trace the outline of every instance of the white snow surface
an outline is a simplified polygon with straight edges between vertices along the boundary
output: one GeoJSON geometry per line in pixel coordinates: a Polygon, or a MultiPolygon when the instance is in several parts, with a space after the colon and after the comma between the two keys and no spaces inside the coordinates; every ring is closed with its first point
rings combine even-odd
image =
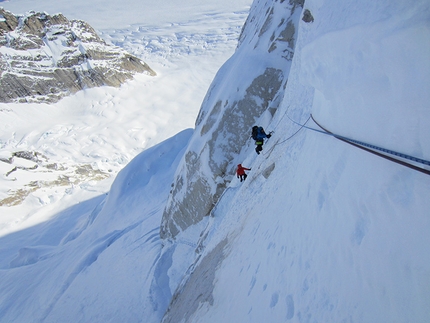
{"type": "MultiPolygon", "coordinates": [[[[112,29],[105,28],[109,20],[100,18],[88,19],[106,38],[143,58],[160,76],[154,79],[142,76],[118,89],[101,88],[81,92],[54,105],[1,105],[1,158],[8,158],[16,148],[39,150],[51,158],[69,164],[85,163],[114,174],[127,164],[117,176],[108,194],[104,194],[109,184],[83,183],[66,189],[40,190],[18,207],[1,207],[0,268],[0,322],[160,322],[176,288],[221,241],[228,241],[219,264],[215,269],[212,301],[201,303],[181,322],[428,322],[430,315],[430,177],[363,151],[331,137],[303,128],[293,122],[305,123],[311,112],[319,122],[336,133],[430,160],[430,13],[428,1],[308,0],[305,5],[315,17],[314,23],[300,23],[299,37],[284,99],[272,121],[264,115],[260,122],[275,134],[266,142],[262,155],[256,156],[252,142],[239,153],[244,166],[252,168],[244,184],[234,179],[223,195],[210,217],[179,235],[175,241],[160,241],[158,233],[161,217],[177,165],[192,134],[192,125],[205,90],[222,62],[232,54],[245,12],[232,13],[232,4],[213,2],[216,14],[196,19],[178,3],[175,15],[186,18],[179,24],[124,27],[120,29],[115,21],[117,5],[104,1],[103,10],[92,9],[95,17],[111,8],[112,29]],[[202,229],[208,236],[199,242],[202,229]],[[130,161],[138,152],[152,146],[130,161]],[[199,255],[194,251],[200,242],[199,255]]],[[[2,177],[2,193],[11,185],[29,178],[28,171],[15,181],[2,177]]],[[[74,14],[87,3],[58,1],[74,14]]],[[[30,1],[9,1],[1,5],[28,10],[30,1]]],[[[210,6],[202,4],[197,13],[205,14],[210,6]]],[[[233,56],[227,64],[233,65],[241,58],[233,56]]],[[[31,167],[31,161],[21,161],[20,166],[31,167]]],[[[159,21],[171,19],[167,12],[159,21]]],[[[306,126],[318,129],[310,120],[306,126]]]]}

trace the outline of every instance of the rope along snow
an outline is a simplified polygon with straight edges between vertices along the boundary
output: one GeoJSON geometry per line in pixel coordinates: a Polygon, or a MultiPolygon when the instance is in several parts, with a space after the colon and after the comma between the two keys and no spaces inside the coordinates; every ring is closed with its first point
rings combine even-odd
{"type": "MultiPolygon", "coordinates": [[[[289,140],[293,137],[302,129],[307,127],[305,126],[310,119],[311,117],[310,115],[309,117],[303,125],[296,123],[296,124],[300,125],[300,128],[295,132],[287,138],[281,141],[277,141],[274,145],[273,144],[265,154],[264,152],[264,155],[268,155],[273,151],[276,146],[281,144],[289,140]]],[[[272,133],[274,133],[274,131],[269,132],[272,133]]],[[[288,115],[287,116],[288,118],[288,115]]]]}
{"type": "Polygon", "coordinates": [[[312,114],[310,116],[312,119],[323,131],[309,127],[305,125],[300,124],[288,117],[291,121],[297,124],[302,126],[307,129],[318,132],[323,134],[332,136],[340,140],[378,156],[399,164],[410,168],[423,173],[430,175],[430,170],[425,169],[411,164],[393,157],[386,155],[387,154],[395,156],[418,163],[428,166],[430,166],[430,161],[429,161],[405,154],[401,153],[391,150],[367,143],[339,135],[333,133],[325,128],[316,121],[312,114]],[[379,151],[384,153],[377,152],[379,151]]]}

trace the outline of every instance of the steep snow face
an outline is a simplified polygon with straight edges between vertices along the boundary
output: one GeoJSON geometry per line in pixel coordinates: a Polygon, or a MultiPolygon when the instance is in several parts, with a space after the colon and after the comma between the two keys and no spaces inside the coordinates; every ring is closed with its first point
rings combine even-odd
{"type": "MultiPolygon", "coordinates": [[[[429,176],[365,152],[334,138],[303,127],[319,128],[309,117],[312,112],[317,121],[336,133],[430,160],[430,111],[429,106],[430,80],[430,34],[428,0],[409,3],[402,1],[308,0],[305,5],[309,15],[299,25],[298,38],[287,86],[279,107],[266,128],[276,131],[265,145],[262,155],[256,157],[251,146],[239,153],[244,165],[252,168],[244,184],[233,179],[212,211],[207,229],[203,232],[199,250],[203,250],[191,273],[174,295],[163,322],[415,322],[426,323],[430,315],[430,259],[429,255],[430,235],[430,181],[429,176]]],[[[255,48],[243,42],[253,35],[246,35],[238,53],[253,56],[255,48]]],[[[242,76],[232,69],[229,77],[241,84],[242,76]]]]}
{"type": "MultiPolygon", "coordinates": [[[[430,156],[430,148],[427,142],[428,138],[430,117],[428,113],[430,98],[429,84],[430,64],[428,59],[430,52],[428,10],[429,2],[419,1],[412,6],[402,1],[385,2],[380,4],[369,2],[367,9],[361,9],[361,5],[351,5],[351,10],[359,9],[366,12],[359,15],[362,22],[354,15],[346,17],[336,23],[337,28],[329,27],[328,22],[323,19],[316,20],[307,36],[307,45],[303,50],[303,61],[301,75],[303,82],[315,88],[315,96],[313,111],[327,126],[346,136],[354,137],[359,140],[375,143],[383,147],[393,147],[402,152],[407,152],[418,157],[430,156]],[[380,17],[370,13],[375,11],[380,13],[380,17]],[[322,29],[331,31],[322,33],[322,29]],[[343,120],[355,120],[350,123],[343,120]]],[[[314,9],[315,16],[325,14],[332,5],[322,4],[314,9]]]]}
{"type": "Polygon", "coordinates": [[[232,179],[236,164],[240,162],[239,155],[249,138],[251,128],[257,122],[266,125],[276,111],[282,96],[287,81],[297,35],[297,25],[301,14],[303,1],[276,1],[267,3],[255,2],[242,32],[237,50],[231,59],[225,63],[216,76],[203,102],[196,123],[196,131],[177,173],[170,198],[165,209],[160,233],[162,238],[173,237],[191,225],[199,222],[203,217],[208,215],[232,179]]]}
{"type": "MultiPolygon", "coordinates": [[[[163,209],[174,172],[193,131],[188,129],[161,143],[144,151],[131,161],[117,176],[109,194],[100,196],[75,205],[59,213],[51,220],[4,237],[0,237],[1,253],[0,264],[2,300],[0,304],[0,322],[143,322],[159,322],[171,297],[167,272],[172,267],[169,255],[161,254],[162,246],[158,233],[163,209]]],[[[176,286],[173,280],[169,282],[174,290],[176,286]]],[[[182,247],[178,247],[174,250],[179,253],[182,247]]],[[[182,256],[186,263],[192,261],[182,256]]]]}

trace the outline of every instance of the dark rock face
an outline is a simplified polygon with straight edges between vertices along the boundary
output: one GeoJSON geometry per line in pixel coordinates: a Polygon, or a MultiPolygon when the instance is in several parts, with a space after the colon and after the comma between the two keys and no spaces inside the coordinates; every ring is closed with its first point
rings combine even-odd
{"type": "Polygon", "coordinates": [[[0,7],[0,102],[55,102],[67,95],[75,93],[80,90],[104,85],[118,87],[137,73],[145,73],[152,76],[157,75],[147,64],[118,47],[106,44],[97,34],[93,28],[84,21],[74,20],[69,20],[61,14],[51,16],[45,13],[31,13],[26,16],[16,16],[0,7]]]}
{"type": "Polygon", "coordinates": [[[314,18],[311,13],[308,9],[305,9],[303,13],[303,15],[302,20],[307,23],[313,22],[314,20],[314,18]]]}

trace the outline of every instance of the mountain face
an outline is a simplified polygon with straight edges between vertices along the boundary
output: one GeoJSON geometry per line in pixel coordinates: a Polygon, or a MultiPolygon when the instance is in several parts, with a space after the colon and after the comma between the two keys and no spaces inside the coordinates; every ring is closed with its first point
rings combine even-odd
{"type": "Polygon", "coordinates": [[[275,113],[282,98],[287,82],[297,36],[297,28],[304,2],[303,0],[291,0],[289,1],[274,1],[269,4],[263,3],[254,3],[242,31],[236,53],[220,70],[214,80],[202,104],[196,123],[196,131],[177,173],[163,217],[160,233],[162,238],[171,238],[192,225],[197,223],[209,214],[232,179],[237,164],[242,162],[238,159],[238,154],[250,138],[250,130],[257,120],[263,116],[267,123],[275,113]],[[241,81],[238,85],[236,77],[231,79],[230,75],[241,75],[241,81]],[[252,47],[254,54],[250,56],[243,54],[252,47]]]}
{"type": "Polygon", "coordinates": [[[132,78],[135,73],[146,73],[154,77],[155,72],[145,63],[120,48],[108,44],[98,36],[94,29],[84,21],[76,20],[69,20],[61,14],[52,15],[32,12],[25,16],[17,16],[1,8],[0,9],[0,102],[55,102],[65,96],[75,93],[80,90],[104,85],[117,87],[127,80],[132,78]]]}
{"type": "Polygon", "coordinates": [[[162,322],[425,322],[430,318],[429,251],[429,177],[383,159],[321,132],[311,115],[327,128],[341,135],[424,158],[428,161],[430,154],[428,130],[430,123],[429,103],[430,47],[429,9],[427,1],[417,1],[412,4],[400,1],[307,0],[305,11],[292,1],[255,1],[236,52],[218,73],[204,102],[164,214],[161,235],[178,244],[183,240],[189,241],[197,222],[207,214],[212,215],[200,221],[208,224],[197,239],[196,258],[173,295],[162,322]],[[275,132],[265,144],[262,155],[256,157],[250,138],[250,127],[255,122],[275,132]],[[237,163],[253,168],[244,184],[232,178],[237,163]],[[294,54],[291,66],[287,54],[294,54]]]}
{"type": "MultiPolygon", "coordinates": [[[[306,4],[284,0],[255,0],[242,33],[237,51],[218,73],[204,101],[194,130],[187,130],[164,142],[141,153],[119,173],[108,195],[73,205],[48,221],[1,238],[0,278],[0,322],[251,322],[412,322],[427,323],[430,316],[430,235],[430,188],[428,176],[345,143],[342,138],[322,132],[310,115],[334,133],[430,160],[430,154],[430,81],[430,15],[427,0],[408,2],[401,0],[307,0],[306,4]],[[274,131],[260,156],[255,154],[249,128],[255,123],[274,131]],[[252,168],[245,183],[232,177],[237,163],[252,168]]],[[[63,168],[37,153],[15,152],[0,156],[1,163],[39,169],[63,168]]]]}

